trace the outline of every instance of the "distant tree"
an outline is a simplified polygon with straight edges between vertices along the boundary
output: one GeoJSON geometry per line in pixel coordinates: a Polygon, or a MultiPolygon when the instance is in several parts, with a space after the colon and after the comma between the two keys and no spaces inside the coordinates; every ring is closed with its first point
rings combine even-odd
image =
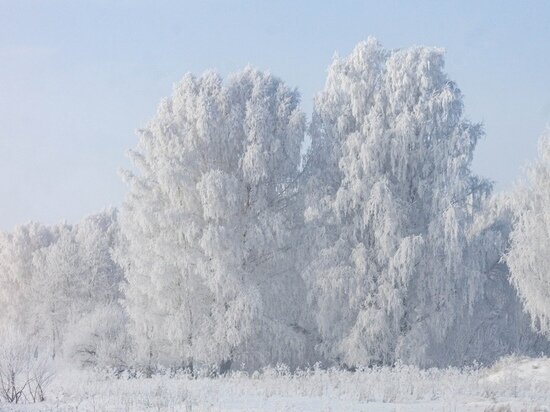
{"type": "Polygon", "coordinates": [[[34,340],[38,339],[38,331],[41,326],[35,315],[38,313],[36,296],[34,292],[34,285],[36,281],[36,269],[33,263],[33,256],[40,250],[47,247],[56,241],[58,237],[57,230],[35,223],[29,224],[17,227],[12,233],[0,233],[0,308],[0,327],[5,330],[13,331],[34,340]]]}
{"type": "Polygon", "coordinates": [[[95,310],[97,307],[115,302],[120,298],[120,284],[123,278],[121,268],[111,259],[111,249],[114,245],[118,230],[115,209],[87,217],[76,225],[61,225],[56,228],[58,235],[57,240],[47,247],[39,250],[33,255],[34,271],[33,292],[36,297],[36,318],[42,326],[44,336],[50,336],[53,353],[62,347],[64,336],[81,317],[95,310]]]}
{"type": "Polygon", "coordinates": [[[131,352],[131,342],[126,332],[127,324],[127,317],[121,306],[116,302],[107,303],[99,302],[90,312],[83,313],[80,318],[71,323],[65,336],[63,347],[65,357],[83,367],[95,367],[113,369],[120,372],[131,366],[129,359],[131,352]]]}
{"type": "MultiPolygon", "coordinates": [[[[87,217],[74,226],[65,224],[49,227],[32,223],[18,228],[13,233],[3,234],[0,241],[0,306],[5,308],[0,315],[0,326],[12,328],[41,346],[41,350],[48,348],[52,357],[56,357],[67,335],[74,332],[74,326],[81,318],[105,305],[117,305],[120,298],[120,284],[123,279],[121,268],[111,259],[111,250],[118,234],[118,229],[115,209],[87,217]]],[[[123,328],[119,333],[124,334],[123,328]]]]}
{"type": "Polygon", "coordinates": [[[126,174],[130,190],[122,211],[121,224],[123,239],[118,255],[127,275],[125,304],[131,319],[131,328],[138,352],[138,358],[143,366],[214,367],[221,372],[231,366],[252,368],[281,361],[292,364],[300,363],[305,355],[305,334],[301,324],[304,287],[294,269],[295,219],[301,215],[295,211],[296,183],[305,123],[304,114],[298,109],[299,95],[273,76],[249,68],[225,82],[217,75],[210,72],[198,78],[188,75],[176,86],[172,96],[161,103],[157,115],[140,134],[139,148],[131,153],[139,175],[126,174]]]}
{"type": "Polygon", "coordinates": [[[511,236],[512,241],[510,249],[506,257],[506,261],[511,270],[513,284],[517,289],[525,309],[531,316],[534,328],[550,337],[550,133],[540,139],[539,148],[539,157],[535,164],[528,170],[528,181],[516,190],[514,198],[515,218],[514,227],[511,236]]]}
{"type": "Polygon", "coordinates": [[[472,175],[470,165],[476,143],[482,135],[482,128],[463,119],[462,93],[443,71],[443,50],[421,47],[392,51],[384,50],[373,38],[357,46],[349,57],[335,60],[329,70],[325,88],[316,98],[311,128],[312,144],[305,171],[306,214],[319,251],[302,275],[310,287],[309,299],[316,315],[322,353],[328,358],[347,365],[391,363],[398,359],[428,366],[435,347],[443,342],[449,329],[460,315],[473,309],[473,303],[482,289],[481,276],[473,275],[465,258],[467,251],[467,232],[475,214],[490,191],[490,184],[472,175]]]}

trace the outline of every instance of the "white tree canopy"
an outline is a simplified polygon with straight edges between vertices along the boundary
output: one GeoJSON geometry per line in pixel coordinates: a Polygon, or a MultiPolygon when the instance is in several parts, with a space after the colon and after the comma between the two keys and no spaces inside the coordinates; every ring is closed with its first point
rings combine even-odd
{"type": "Polygon", "coordinates": [[[49,227],[33,223],[16,228],[12,233],[0,234],[0,305],[3,309],[0,313],[0,326],[14,328],[27,337],[32,338],[55,357],[61,348],[66,337],[74,332],[74,324],[82,317],[106,305],[116,306],[120,297],[120,283],[123,278],[122,269],[111,259],[111,251],[118,233],[116,210],[109,210],[98,214],[87,217],[76,225],[61,224],[49,227]]]}
{"type": "Polygon", "coordinates": [[[130,153],[135,170],[123,172],[129,189],[121,211],[109,210],[87,217],[78,223],[48,226],[32,223],[0,235],[0,328],[45,349],[47,358],[62,356],[84,366],[125,368],[134,367],[151,372],[157,367],[188,368],[219,374],[231,368],[254,370],[283,362],[291,368],[311,366],[316,361],[348,367],[404,362],[421,366],[463,365],[477,360],[488,363],[507,353],[537,354],[550,349],[550,341],[530,328],[550,336],[550,136],[541,139],[539,161],[529,170],[529,181],[510,195],[493,196],[491,184],[475,176],[470,169],[474,149],[484,130],[464,117],[462,93],[444,72],[444,54],[441,49],[421,47],[387,51],[373,38],[358,45],[348,57],[334,59],[323,90],[316,97],[309,129],[310,147],[302,158],[307,127],[298,92],[268,73],[248,68],[224,80],[212,71],[198,77],[186,75],[160,105],[155,116],[140,133],[137,148],[130,153]]]}
{"type": "Polygon", "coordinates": [[[152,366],[158,363],[171,366],[219,366],[222,370],[232,362],[245,363],[247,367],[279,361],[295,363],[304,356],[304,337],[300,327],[303,288],[294,268],[294,234],[296,182],[306,119],[298,107],[300,95],[275,77],[249,68],[225,82],[215,73],[208,73],[198,78],[188,75],[176,86],[171,97],[162,102],[156,116],[140,134],[139,148],[131,154],[140,173],[136,175],[127,174],[130,190],[122,211],[123,244],[118,256],[127,272],[126,305],[132,321],[132,330],[142,364],[152,366]]]}
{"type": "Polygon", "coordinates": [[[306,215],[321,239],[321,252],[304,273],[322,340],[321,349],[326,356],[347,364],[389,363],[399,358],[421,364],[429,364],[426,351],[442,340],[458,314],[471,309],[480,281],[465,266],[466,232],[474,211],[491,187],[471,174],[470,164],[476,143],[482,134],[482,128],[463,119],[461,93],[443,71],[443,52],[439,49],[420,47],[391,51],[385,50],[372,38],[357,46],[348,58],[336,59],[330,68],[325,88],[316,98],[312,126],[312,146],[305,172],[309,178],[306,215]]]}

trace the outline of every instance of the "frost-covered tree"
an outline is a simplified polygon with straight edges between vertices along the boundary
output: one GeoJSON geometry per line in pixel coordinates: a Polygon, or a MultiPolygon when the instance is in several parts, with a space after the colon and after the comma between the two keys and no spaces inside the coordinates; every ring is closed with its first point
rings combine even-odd
{"type": "Polygon", "coordinates": [[[311,129],[312,145],[305,171],[307,207],[305,212],[320,251],[302,275],[310,287],[310,300],[315,314],[322,343],[318,346],[327,358],[350,365],[394,362],[397,358],[423,365],[432,364],[432,358],[459,314],[472,311],[476,296],[480,291],[481,279],[464,264],[467,251],[467,231],[475,212],[491,186],[470,173],[470,164],[476,143],[483,133],[481,127],[464,119],[461,92],[443,71],[443,50],[423,47],[391,51],[385,50],[373,38],[357,46],[349,57],[335,60],[330,68],[325,88],[316,98],[311,129]]]}
{"type": "Polygon", "coordinates": [[[528,182],[516,191],[514,200],[515,218],[514,226],[511,237],[512,241],[511,247],[506,257],[506,261],[511,271],[513,284],[517,289],[526,311],[531,316],[534,328],[550,337],[550,132],[539,141],[539,159],[528,171],[528,182]]]}
{"type": "Polygon", "coordinates": [[[58,237],[57,230],[36,223],[31,223],[16,228],[12,233],[0,233],[0,308],[0,327],[12,330],[19,330],[28,337],[35,335],[40,325],[35,316],[38,312],[36,305],[38,304],[37,297],[34,293],[34,285],[36,281],[36,269],[33,263],[33,256],[40,250],[47,247],[56,241],[58,237]]]}
{"type": "MultiPolygon", "coordinates": [[[[0,315],[0,325],[17,329],[21,334],[38,342],[44,348],[48,348],[52,357],[56,357],[67,336],[78,332],[75,327],[82,317],[106,305],[117,305],[120,297],[120,283],[123,279],[121,268],[111,259],[111,251],[118,234],[118,228],[115,209],[87,217],[75,225],[63,224],[49,227],[32,223],[18,228],[12,233],[3,234],[0,241],[0,306],[5,308],[0,315]]],[[[124,334],[123,328],[119,333],[124,334]]]]}
{"type": "Polygon", "coordinates": [[[90,312],[82,314],[80,318],[71,323],[65,336],[63,347],[65,357],[73,361],[79,366],[88,367],[86,366],[123,370],[129,366],[129,357],[131,348],[129,337],[126,332],[127,322],[127,316],[118,302],[104,303],[99,302],[90,312]]]}
{"type": "Polygon", "coordinates": [[[142,366],[213,367],[223,370],[231,366],[251,368],[279,361],[296,364],[305,357],[306,334],[301,324],[304,287],[294,269],[295,221],[300,214],[295,212],[296,180],[305,125],[304,114],[298,109],[299,95],[274,76],[247,69],[225,82],[216,74],[208,73],[198,78],[188,75],[176,86],[171,97],[162,102],[155,117],[140,134],[138,149],[131,153],[139,174],[126,174],[130,190],[122,211],[121,222],[123,241],[118,254],[127,274],[126,303],[139,361],[142,366]]]}
{"type": "Polygon", "coordinates": [[[79,321],[81,317],[93,311],[98,307],[116,302],[120,297],[120,284],[123,278],[121,268],[111,259],[111,251],[118,233],[118,228],[115,210],[105,212],[87,217],[76,225],[61,225],[56,228],[58,235],[57,240],[47,247],[39,250],[33,255],[34,273],[33,291],[36,296],[43,296],[36,300],[36,318],[44,329],[44,335],[50,335],[51,345],[54,351],[61,347],[64,334],[71,331],[72,325],[79,321]]]}
{"type": "Polygon", "coordinates": [[[482,209],[477,211],[472,224],[467,233],[466,240],[467,252],[464,259],[464,265],[468,267],[471,276],[478,277],[481,281],[472,311],[458,312],[453,325],[447,333],[441,347],[445,349],[432,354],[432,361],[437,365],[455,365],[459,366],[476,362],[490,364],[500,357],[511,354],[522,354],[539,357],[541,353],[548,353],[550,346],[546,339],[532,331],[528,315],[523,312],[521,302],[515,289],[510,282],[510,271],[503,257],[510,246],[510,236],[513,220],[513,203],[507,193],[490,196],[483,204],[482,209]]]}

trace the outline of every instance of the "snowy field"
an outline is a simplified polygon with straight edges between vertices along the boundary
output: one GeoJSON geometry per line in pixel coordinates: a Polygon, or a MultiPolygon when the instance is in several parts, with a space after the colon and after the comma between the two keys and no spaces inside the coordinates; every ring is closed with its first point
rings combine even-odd
{"type": "Polygon", "coordinates": [[[292,374],[283,369],[270,369],[250,375],[236,373],[223,378],[191,378],[185,375],[179,376],[158,375],[151,378],[118,378],[79,371],[68,372],[58,375],[47,390],[48,401],[38,404],[16,405],[0,404],[1,411],[262,411],[492,411],[550,411],[550,359],[507,358],[488,369],[481,368],[468,370],[448,369],[419,370],[413,367],[382,368],[358,372],[316,370],[292,374]]]}

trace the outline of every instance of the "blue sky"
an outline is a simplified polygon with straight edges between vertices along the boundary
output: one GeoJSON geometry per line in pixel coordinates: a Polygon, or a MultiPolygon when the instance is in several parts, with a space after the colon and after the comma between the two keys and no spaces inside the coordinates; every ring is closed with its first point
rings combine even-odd
{"type": "Polygon", "coordinates": [[[135,130],[150,120],[161,97],[169,95],[173,84],[187,72],[200,73],[212,67],[225,75],[249,64],[270,71],[301,90],[304,109],[310,113],[313,95],[323,87],[327,67],[335,53],[348,54],[356,43],[373,34],[388,48],[422,45],[442,46],[447,49],[446,68],[465,95],[466,113],[471,120],[484,122],[487,135],[475,152],[474,171],[495,181],[499,190],[510,188],[527,162],[536,156],[536,140],[550,122],[550,2],[546,1],[314,1],[54,1],[0,0],[0,230],[33,220],[51,223],[62,221],[75,222],[87,214],[121,203],[125,190],[116,171],[129,165],[124,152],[136,144],[135,130]]]}

